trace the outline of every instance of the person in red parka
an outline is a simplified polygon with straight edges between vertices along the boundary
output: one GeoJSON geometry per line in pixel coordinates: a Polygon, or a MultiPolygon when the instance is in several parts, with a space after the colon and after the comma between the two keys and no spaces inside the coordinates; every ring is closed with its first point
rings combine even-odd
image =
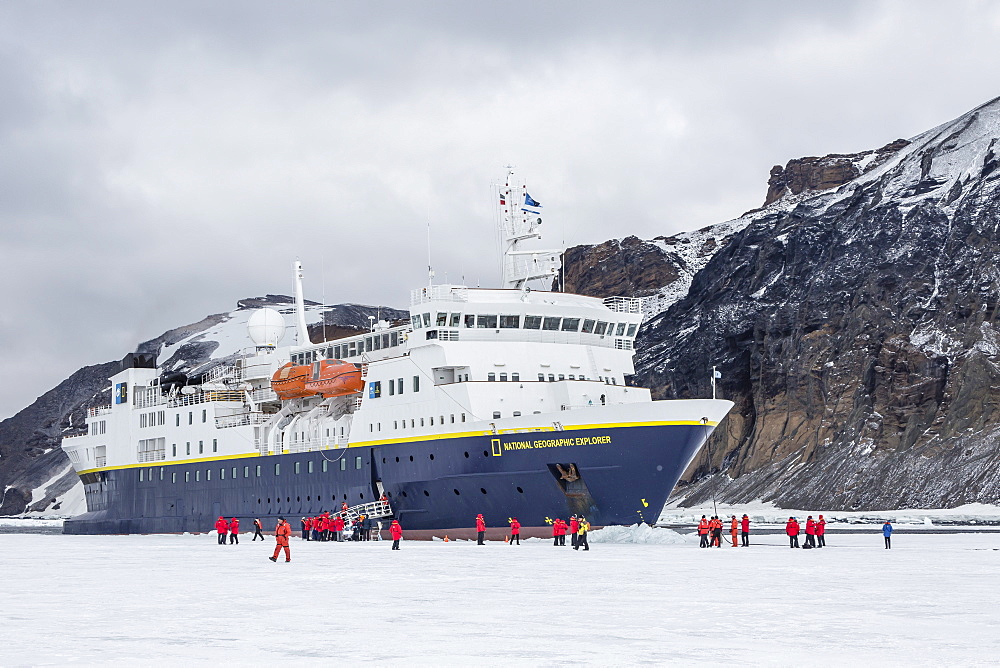
{"type": "Polygon", "coordinates": [[[744,514],[741,519],[741,530],[742,546],[749,546],[749,534],[750,520],[747,514],[744,514]]]}
{"type": "Polygon", "coordinates": [[[823,515],[819,515],[818,521],[816,522],[815,529],[815,533],[817,544],[816,546],[820,548],[825,546],[825,528],[826,522],[823,515]]]}
{"type": "Polygon", "coordinates": [[[393,540],[392,550],[399,550],[399,542],[402,536],[402,529],[398,521],[394,519],[391,523],[389,528],[390,534],[393,540]]]}
{"type": "Polygon", "coordinates": [[[477,542],[478,545],[484,545],[485,533],[486,525],[482,514],[478,514],[476,518],[477,542]]]}
{"type": "Polygon", "coordinates": [[[790,539],[790,548],[799,548],[798,533],[799,535],[800,526],[794,517],[790,517],[786,525],[786,533],[790,539]]]}
{"type": "Polygon", "coordinates": [[[710,521],[710,525],[712,536],[711,544],[715,547],[721,547],[723,527],[723,521],[718,516],[714,516],[710,521]]]}
{"type": "Polygon", "coordinates": [[[301,529],[301,540],[310,540],[310,532],[312,528],[313,524],[313,519],[304,517],[300,519],[301,529]]]}
{"type": "Polygon", "coordinates": [[[276,546],[273,555],[269,558],[272,562],[276,562],[279,554],[282,549],[284,550],[286,563],[291,561],[290,557],[289,542],[289,538],[292,532],[290,526],[283,517],[279,517],[278,523],[275,530],[276,546]]]}
{"type": "Polygon", "coordinates": [[[516,542],[519,546],[520,542],[520,533],[521,525],[516,517],[510,520],[511,530],[511,536],[510,543],[512,546],[516,542]]]}
{"type": "Polygon", "coordinates": [[[810,514],[807,518],[805,529],[805,547],[810,548],[816,547],[815,540],[815,522],[810,514]]]}
{"type": "Polygon", "coordinates": [[[732,547],[738,547],[738,521],[735,515],[732,515],[731,518],[730,535],[731,533],[731,543],[732,547]]]}
{"type": "Polygon", "coordinates": [[[560,543],[561,527],[563,524],[562,519],[556,518],[552,523],[552,527],[553,545],[557,547],[560,543]]]}
{"type": "Polygon", "coordinates": [[[236,517],[232,517],[230,521],[228,526],[229,532],[229,544],[239,544],[238,535],[239,525],[239,521],[236,517]]]}
{"type": "Polygon", "coordinates": [[[339,542],[342,540],[342,533],[344,529],[345,524],[344,520],[341,515],[338,514],[333,520],[332,522],[333,540],[339,542]]]}
{"type": "Polygon", "coordinates": [[[706,548],[710,546],[709,541],[709,534],[711,526],[709,521],[705,515],[703,515],[697,527],[697,532],[700,538],[700,548],[706,548]]]}
{"type": "Polygon", "coordinates": [[[577,534],[579,529],[579,520],[575,514],[570,516],[569,529],[571,540],[571,546],[576,547],[578,540],[577,534]]]}
{"type": "Polygon", "coordinates": [[[218,535],[218,544],[223,545],[226,543],[226,537],[229,526],[227,522],[221,515],[216,522],[215,525],[218,535]]]}

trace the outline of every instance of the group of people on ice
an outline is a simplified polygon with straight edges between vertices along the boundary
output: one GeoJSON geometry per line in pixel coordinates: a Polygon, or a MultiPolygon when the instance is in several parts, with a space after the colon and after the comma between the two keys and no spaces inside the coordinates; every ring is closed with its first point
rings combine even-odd
{"type": "MultiPolygon", "coordinates": [[[[805,539],[802,547],[806,549],[820,548],[825,546],[825,531],[826,521],[823,515],[818,515],[818,520],[814,520],[810,514],[807,518],[805,526],[805,539]]],[[[791,548],[800,548],[798,537],[802,527],[794,516],[789,518],[785,529],[786,533],[789,538],[791,548]]]]}
{"type": "MultiPolygon", "coordinates": [[[[724,523],[718,516],[713,516],[709,520],[704,514],[699,522],[697,531],[700,538],[700,548],[713,547],[722,547],[724,523]]],[[[730,526],[731,546],[735,547],[740,546],[749,547],[750,518],[745,513],[739,521],[735,515],[731,516],[730,526]],[[738,532],[742,532],[742,543],[738,544],[738,532]]]]}
{"type": "MultiPolygon", "coordinates": [[[[227,534],[229,539],[229,544],[239,544],[239,526],[240,522],[238,518],[234,517],[227,522],[224,517],[220,516],[214,525],[218,535],[218,544],[222,545],[226,543],[227,534]]],[[[261,521],[255,518],[253,521],[254,527],[254,534],[253,541],[256,541],[258,537],[262,540],[264,540],[261,521]]]]}

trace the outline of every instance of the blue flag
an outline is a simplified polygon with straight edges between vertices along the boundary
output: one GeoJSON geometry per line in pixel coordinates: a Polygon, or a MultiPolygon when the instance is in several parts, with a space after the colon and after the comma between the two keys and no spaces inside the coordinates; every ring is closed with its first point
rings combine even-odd
{"type": "Polygon", "coordinates": [[[525,203],[524,201],[525,206],[536,207],[541,208],[542,206],[540,203],[531,198],[529,194],[525,193],[525,203]]]}

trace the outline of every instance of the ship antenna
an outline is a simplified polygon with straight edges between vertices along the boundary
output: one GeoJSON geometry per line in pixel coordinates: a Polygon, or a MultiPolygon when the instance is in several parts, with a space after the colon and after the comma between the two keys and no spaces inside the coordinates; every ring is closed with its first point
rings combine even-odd
{"type": "Polygon", "coordinates": [[[308,328],[306,324],[303,290],[303,269],[300,261],[296,260],[293,265],[295,280],[295,297],[299,345],[307,345],[311,343],[308,332],[308,328]]]}

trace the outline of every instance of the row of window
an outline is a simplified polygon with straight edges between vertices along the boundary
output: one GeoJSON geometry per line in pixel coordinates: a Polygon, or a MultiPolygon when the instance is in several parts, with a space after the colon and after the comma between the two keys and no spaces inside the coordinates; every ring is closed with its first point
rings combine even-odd
{"type": "MultiPolygon", "coordinates": [[[[204,454],[205,450],[205,446],[204,441],[198,441],[197,448],[197,454],[204,454]]],[[[185,447],[185,456],[189,456],[192,455],[192,442],[186,442],[185,447]]],[[[177,444],[172,444],[172,448],[171,457],[178,457],[178,448],[177,444]]],[[[212,453],[218,452],[218,444],[217,439],[212,439],[212,453]]]]}
{"type": "Polygon", "coordinates": [[[411,321],[415,330],[432,326],[441,327],[488,329],[522,329],[550,331],[577,332],[590,334],[634,337],[638,324],[623,322],[618,323],[570,317],[550,317],[531,315],[466,314],[437,312],[433,320],[430,313],[414,314],[411,321]]]}
{"type": "MultiPolygon", "coordinates": [[[[409,428],[416,428],[419,422],[420,427],[426,426],[428,419],[430,427],[435,425],[435,415],[428,418],[420,417],[393,421],[393,429],[407,429],[407,422],[409,422],[409,428]]],[[[370,432],[381,431],[381,422],[369,424],[370,432]]],[[[437,424],[442,425],[446,425],[446,420],[444,414],[437,417],[437,424]]],[[[462,423],[466,422],[467,418],[466,413],[460,413],[458,421],[462,423]]],[[[450,414],[450,424],[456,423],[456,414],[450,414]]]]}
{"type": "MultiPolygon", "coordinates": [[[[400,395],[404,394],[404,378],[390,379],[384,382],[389,396],[400,395]]],[[[369,381],[369,388],[368,399],[381,398],[382,394],[383,381],[369,381]]],[[[420,376],[412,376],[412,392],[420,392],[420,376]]]]}
{"type": "Polygon", "coordinates": [[[92,422],[88,426],[88,434],[93,435],[102,435],[106,433],[106,420],[101,420],[92,422]]]}
{"type": "MultiPolygon", "coordinates": [[[[158,479],[163,482],[166,477],[166,467],[139,468],[139,482],[154,481],[158,472],[158,479]]],[[[316,470],[315,461],[307,461],[304,468],[301,462],[296,462],[291,466],[293,473],[297,475],[302,473],[313,474],[316,470]]],[[[218,480],[225,480],[228,472],[233,480],[239,477],[240,467],[234,466],[230,468],[226,467],[218,468],[218,480]]],[[[203,476],[201,468],[193,471],[183,471],[183,482],[200,482],[203,476]]],[[[323,472],[336,469],[334,462],[324,459],[318,468],[323,472]]],[[[344,457],[339,460],[339,468],[342,472],[348,469],[348,458],[344,457]]],[[[354,459],[354,469],[362,470],[363,458],[357,455],[354,459]]],[[[251,478],[251,466],[242,466],[242,478],[251,478]]],[[[254,477],[262,477],[262,465],[255,465],[253,469],[254,477]]],[[[204,481],[211,481],[213,469],[208,468],[204,470],[204,481]]],[[[170,483],[178,483],[178,471],[170,471],[170,483]]],[[[274,463],[274,476],[281,476],[281,463],[274,463]]]]}
{"type": "Polygon", "coordinates": [[[314,362],[322,356],[327,359],[340,359],[357,356],[366,353],[398,346],[403,342],[400,330],[381,334],[377,334],[360,339],[332,345],[322,349],[317,349],[291,355],[292,364],[306,364],[314,362]]]}
{"type": "Polygon", "coordinates": [[[165,411],[161,410],[159,411],[154,411],[140,414],[140,428],[163,426],[165,423],[165,411]]]}

